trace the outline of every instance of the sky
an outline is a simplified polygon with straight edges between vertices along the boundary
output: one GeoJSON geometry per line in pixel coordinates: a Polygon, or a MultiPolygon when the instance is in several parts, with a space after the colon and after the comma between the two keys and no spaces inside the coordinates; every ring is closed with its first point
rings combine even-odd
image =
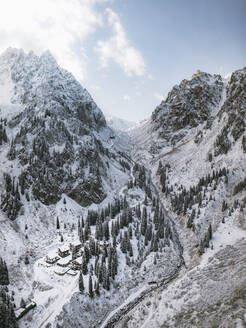
{"type": "Polygon", "coordinates": [[[192,74],[198,69],[214,74],[228,75],[235,70],[246,66],[246,0],[82,0],[9,0],[0,2],[0,53],[9,47],[23,48],[27,52],[32,50],[39,55],[49,48],[59,65],[70,71],[90,93],[104,113],[132,121],[138,121],[149,117],[154,109],[163,100],[174,85],[179,83],[184,79],[190,79],[192,74]]]}

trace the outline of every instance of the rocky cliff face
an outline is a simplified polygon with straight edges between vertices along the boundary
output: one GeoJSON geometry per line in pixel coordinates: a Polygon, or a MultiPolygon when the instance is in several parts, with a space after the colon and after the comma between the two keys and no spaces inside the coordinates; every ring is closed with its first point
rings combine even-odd
{"type": "Polygon", "coordinates": [[[246,122],[245,118],[246,110],[246,68],[234,71],[227,86],[226,93],[226,99],[219,113],[219,117],[223,126],[223,128],[217,137],[215,144],[215,155],[226,154],[232,147],[235,142],[243,136],[241,142],[244,153],[246,150],[246,140],[244,135],[245,133],[246,122]]]}
{"type": "Polygon", "coordinates": [[[165,290],[158,290],[155,296],[150,296],[138,305],[121,320],[117,327],[123,327],[126,322],[128,327],[141,327],[145,326],[162,327],[215,327],[244,326],[246,309],[243,301],[245,297],[245,277],[241,274],[244,270],[246,260],[242,258],[242,248],[245,243],[246,231],[245,209],[246,203],[245,153],[246,149],[245,121],[246,97],[246,68],[233,72],[229,81],[222,80],[220,76],[200,73],[189,81],[184,80],[169,93],[167,99],[154,111],[150,120],[132,133],[132,138],[135,142],[132,153],[133,157],[139,159],[152,170],[152,177],[160,193],[160,197],[176,225],[184,252],[184,256],[187,268],[184,273],[165,290]],[[220,283],[220,288],[215,291],[211,285],[220,283]],[[234,267],[234,255],[239,260],[234,267]],[[188,284],[187,275],[192,279],[188,284]],[[233,281],[227,282],[233,276],[233,281]]]}
{"type": "Polygon", "coordinates": [[[153,125],[153,129],[158,131],[160,137],[173,144],[174,144],[186,135],[188,129],[195,127],[202,123],[210,120],[214,113],[221,99],[221,95],[223,84],[221,76],[217,75],[211,75],[207,73],[201,72],[190,80],[183,80],[178,86],[176,85],[169,93],[165,101],[162,101],[160,105],[154,111],[151,118],[153,125]]]}
{"type": "Polygon", "coordinates": [[[167,98],[153,113],[151,119],[124,133],[110,130],[102,113],[88,93],[69,73],[59,67],[49,51],[38,57],[32,53],[26,54],[22,50],[8,49],[0,58],[0,161],[1,209],[14,223],[1,214],[0,248],[9,256],[10,278],[22,295],[45,299],[37,307],[32,317],[26,317],[24,324],[70,327],[98,327],[113,308],[121,305],[126,311],[114,309],[115,327],[209,327],[214,326],[223,328],[246,324],[245,313],[245,274],[246,188],[245,164],[246,156],[245,113],[246,98],[245,94],[246,68],[235,72],[228,83],[219,76],[199,72],[190,80],[184,80],[169,93],[167,98]],[[54,276],[53,267],[40,266],[49,250],[78,239],[89,246],[83,259],[84,291],[78,292],[78,279],[69,284],[66,276],[54,276]],[[93,298],[89,298],[89,274],[100,286],[93,298]],[[26,256],[30,260],[26,270],[21,267],[26,256]],[[85,207],[91,204],[100,204],[97,206],[85,207]],[[95,254],[95,242],[99,253],[95,254]],[[171,278],[164,284],[165,277],[171,278]]]}
{"type": "Polygon", "coordinates": [[[64,192],[82,206],[101,202],[106,195],[103,185],[103,176],[106,180],[108,166],[106,164],[110,156],[107,146],[102,144],[102,140],[106,140],[110,134],[110,130],[106,125],[104,116],[89,94],[74,78],[70,73],[59,67],[50,53],[46,52],[39,57],[33,53],[25,54],[22,50],[8,49],[0,58],[0,77],[2,92],[0,96],[0,106],[2,122],[2,130],[6,135],[1,158],[9,161],[10,169],[3,172],[5,190],[3,194],[1,207],[11,219],[15,218],[21,207],[23,197],[29,200],[32,196],[47,205],[56,203],[64,192]]]}

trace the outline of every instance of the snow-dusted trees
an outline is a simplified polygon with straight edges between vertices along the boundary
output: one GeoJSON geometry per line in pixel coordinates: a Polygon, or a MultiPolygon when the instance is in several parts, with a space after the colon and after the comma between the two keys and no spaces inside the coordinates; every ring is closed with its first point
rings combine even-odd
{"type": "Polygon", "coordinates": [[[60,229],[60,224],[58,216],[57,215],[56,222],[56,229],[60,229]]]}
{"type": "MultiPolygon", "coordinates": [[[[182,184],[179,188],[181,192],[173,194],[175,195],[171,197],[171,201],[173,209],[177,214],[182,214],[186,215],[188,209],[191,210],[193,205],[198,204],[198,207],[201,207],[204,199],[206,199],[206,192],[208,191],[208,187],[210,187],[210,194],[214,190],[216,190],[218,185],[220,182],[227,183],[228,178],[227,180],[228,170],[225,168],[215,171],[214,169],[211,174],[209,174],[204,177],[200,178],[198,184],[194,186],[191,186],[188,191],[182,184]]],[[[209,196],[209,201],[213,200],[213,198],[209,196]]]]}
{"type": "Polygon", "coordinates": [[[3,121],[1,117],[0,128],[0,145],[2,145],[2,144],[7,142],[8,140],[6,131],[5,124],[4,125],[3,121]]]}
{"type": "Polygon", "coordinates": [[[22,204],[20,200],[19,186],[18,181],[16,184],[15,179],[16,178],[11,179],[13,178],[7,173],[5,173],[4,176],[5,188],[5,192],[2,196],[1,208],[7,215],[11,220],[14,220],[17,216],[22,206],[22,204]]]}
{"type": "Polygon", "coordinates": [[[9,328],[16,328],[18,327],[14,311],[14,307],[9,297],[4,290],[0,290],[0,327],[9,328]]]}
{"type": "Polygon", "coordinates": [[[26,307],[26,303],[23,298],[21,298],[20,305],[21,308],[25,308],[26,307]]]}
{"type": "Polygon", "coordinates": [[[199,253],[201,254],[205,253],[203,252],[206,250],[204,249],[209,247],[209,243],[212,238],[212,228],[211,223],[208,228],[203,237],[204,238],[201,238],[199,246],[199,253]]]}
{"type": "Polygon", "coordinates": [[[8,285],[9,283],[9,279],[7,266],[5,261],[0,257],[0,285],[8,285]]]}
{"type": "Polygon", "coordinates": [[[83,255],[82,262],[82,272],[85,276],[86,275],[88,271],[87,264],[88,263],[85,255],[83,255]]]}
{"type": "Polygon", "coordinates": [[[80,271],[79,278],[79,288],[80,292],[83,292],[84,291],[84,287],[83,276],[82,271],[80,271]]]}
{"type": "Polygon", "coordinates": [[[92,279],[91,275],[89,275],[88,288],[89,296],[92,298],[94,295],[93,290],[92,279]]]}

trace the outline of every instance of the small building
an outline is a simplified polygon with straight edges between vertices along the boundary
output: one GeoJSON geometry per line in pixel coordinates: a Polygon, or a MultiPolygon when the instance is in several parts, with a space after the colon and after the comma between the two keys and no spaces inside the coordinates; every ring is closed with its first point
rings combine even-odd
{"type": "Polygon", "coordinates": [[[76,276],[78,272],[73,270],[74,269],[70,269],[65,273],[71,276],[76,276]]]}
{"type": "Polygon", "coordinates": [[[82,245],[80,241],[78,241],[72,244],[70,244],[70,249],[71,251],[74,250],[74,252],[77,252],[81,249],[82,245]]]}
{"type": "Polygon", "coordinates": [[[68,272],[69,268],[56,268],[54,271],[54,273],[60,276],[63,276],[68,272]]]}
{"type": "Polygon", "coordinates": [[[70,253],[70,250],[68,246],[60,246],[62,247],[58,248],[58,254],[59,256],[65,258],[63,257],[67,257],[70,253]]]}
{"type": "Polygon", "coordinates": [[[32,309],[35,307],[36,307],[36,303],[33,301],[32,301],[28,303],[25,308],[19,308],[14,311],[15,313],[16,319],[19,320],[21,318],[32,309]]]}
{"type": "Polygon", "coordinates": [[[57,253],[53,251],[51,252],[49,252],[45,259],[46,263],[51,264],[52,264],[56,263],[59,259],[59,257],[57,253]]]}
{"type": "Polygon", "coordinates": [[[72,261],[72,266],[71,266],[73,270],[80,270],[82,265],[82,257],[80,257],[76,258],[76,259],[72,261]]]}
{"type": "Polygon", "coordinates": [[[61,258],[57,261],[57,265],[62,267],[66,267],[70,264],[72,260],[71,255],[67,256],[65,258],[61,258]]]}

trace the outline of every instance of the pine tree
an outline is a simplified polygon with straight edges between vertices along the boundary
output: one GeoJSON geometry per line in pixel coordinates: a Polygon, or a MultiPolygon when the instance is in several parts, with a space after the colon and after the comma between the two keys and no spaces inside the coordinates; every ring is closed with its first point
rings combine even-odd
{"type": "Polygon", "coordinates": [[[141,223],[141,234],[144,235],[145,235],[147,227],[147,211],[145,206],[144,205],[143,211],[141,223]]]}
{"type": "Polygon", "coordinates": [[[76,259],[77,255],[77,253],[75,247],[73,247],[72,250],[72,260],[76,259]]]}
{"type": "Polygon", "coordinates": [[[82,262],[82,271],[83,275],[86,275],[88,271],[87,264],[88,263],[86,259],[85,255],[83,255],[82,262]]]}
{"type": "Polygon", "coordinates": [[[1,289],[0,292],[0,327],[7,328],[16,328],[18,327],[14,311],[14,305],[11,301],[9,297],[3,289],[1,289]]]}
{"type": "Polygon", "coordinates": [[[27,266],[29,263],[29,259],[27,255],[26,254],[24,262],[27,266]]]}
{"type": "Polygon", "coordinates": [[[103,227],[103,232],[105,240],[109,240],[109,227],[108,222],[104,222],[103,227]]]}
{"type": "Polygon", "coordinates": [[[92,278],[90,274],[89,279],[89,284],[88,289],[89,295],[92,299],[94,295],[93,291],[92,282],[92,278]]]}
{"type": "Polygon", "coordinates": [[[8,285],[9,283],[9,279],[7,266],[5,261],[0,257],[0,285],[8,285]]]}
{"type": "Polygon", "coordinates": [[[79,289],[81,293],[84,291],[84,287],[83,276],[82,271],[80,271],[79,278],[79,289]]]}
{"type": "Polygon", "coordinates": [[[96,282],[95,291],[96,295],[98,295],[99,297],[100,293],[99,286],[99,281],[96,282]]]}
{"type": "Polygon", "coordinates": [[[60,227],[59,218],[57,216],[56,224],[56,228],[59,229],[60,229],[60,227]]]}
{"type": "Polygon", "coordinates": [[[25,308],[26,306],[26,304],[23,298],[21,298],[20,305],[21,308],[25,308]]]}
{"type": "Polygon", "coordinates": [[[87,264],[89,262],[90,258],[90,251],[88,247],[87,246],[86,244],[84,247],[84,254],[87,264]]]}

